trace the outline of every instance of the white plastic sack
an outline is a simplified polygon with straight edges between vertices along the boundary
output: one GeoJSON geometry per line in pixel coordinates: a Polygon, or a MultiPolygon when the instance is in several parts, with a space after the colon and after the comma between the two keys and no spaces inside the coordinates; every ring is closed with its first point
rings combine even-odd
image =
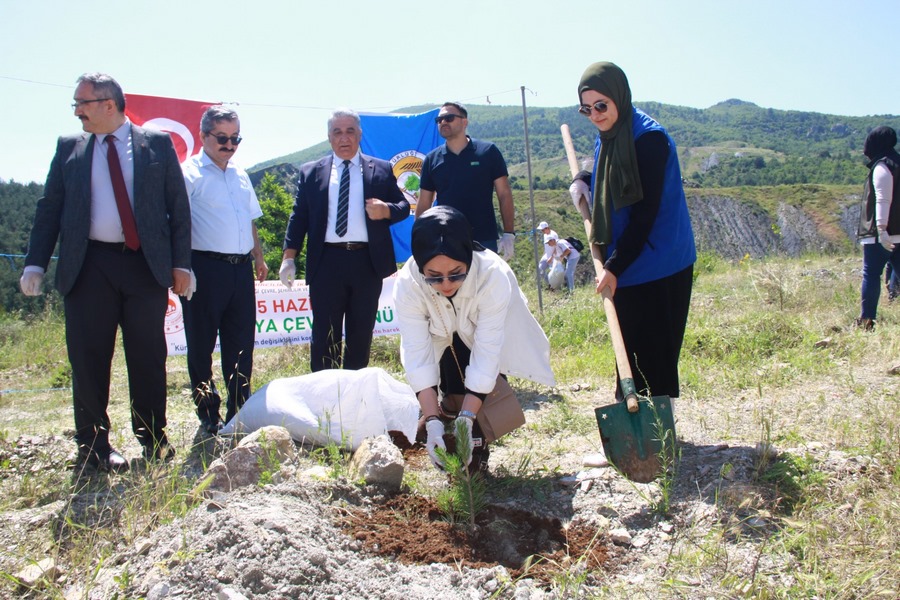
{"type": "Polygon", "coordinates": [[[415,440],[419,411],[418,401],[408,384],[396,380],[381,368],[368,368],[360,370],[326,370],[297,377],[276,379],[262,387],[250,397],[236,416],[223,427],[221,434],[250,433],[264,426],[283,426],[289,431],[293,439],[325,445],[331,442],[356,450],[364,439],[384,434],[389,430],[401,431],[412,445],[415,440]]]}
{"type": "Polygon", "coordinates": [[[559,289],[565,284],[565,268],[560,260],[554,259],[548,275],[548,281],[551,288],[555,290],[559,289]]]}

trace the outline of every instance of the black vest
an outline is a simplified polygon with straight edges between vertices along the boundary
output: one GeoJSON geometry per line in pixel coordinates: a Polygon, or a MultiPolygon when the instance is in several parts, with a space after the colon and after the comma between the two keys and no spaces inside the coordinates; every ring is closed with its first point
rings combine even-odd
{"type": "Polygon", "coordinates": [[[876,161],[871,167],[865,183],[860,213],[860,220],[856,238],[878,237],[876,222],[875,201],[876,203],[873,175],[876,165],[883,162],[888,168],[892,174],[894,183],[887,227],[888,235],[900,235],[900,176],[900,165],[887,158],[883,158],[876,161]]]}

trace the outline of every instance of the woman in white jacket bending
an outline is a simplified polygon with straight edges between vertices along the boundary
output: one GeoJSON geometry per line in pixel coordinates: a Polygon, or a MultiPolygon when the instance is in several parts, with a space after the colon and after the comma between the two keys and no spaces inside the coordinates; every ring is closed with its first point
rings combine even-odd
{"type": "Polygon", "coordinates": [[[514,274],[503,259],[473,242],[470,225],[462,213],[448,206],[437,206],[418,216],[412,230],[412,256],[399,273],[394,288],[394,302],[401,334],[401,359],[408,380],[419,401],[427,434],[426,445],[432,461],[438,469],[443,466],[435,451],[435,447],[446,448],[443,438],[446,425],[460,420],[469,432],[469,471],[486,470],[488,454],[487,444],[526,423],[521,407],[505,378],[508,374],[553,387],[555,381],[549,362],[549,343],[544,333],[529,311],[514,274]]]}

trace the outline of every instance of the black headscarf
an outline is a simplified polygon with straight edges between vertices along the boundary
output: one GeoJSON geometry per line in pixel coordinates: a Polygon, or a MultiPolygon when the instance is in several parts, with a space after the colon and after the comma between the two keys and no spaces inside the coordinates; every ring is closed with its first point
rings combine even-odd
{"type": "Polygon", "coordinates": [[[887,158],[895,163],[896,166],[900,166],[900,155],[895,149],[897,142],[897,134],[893,128],[885,126],[879,126],[872,130],[867,137],[864,146],[864,154],[870,161],[867,166],[871,169],[877,161],[883,158],[887,158]]]}
{"type": "Polygon", "coordinates": [[[612,241],[611,224],[612,211],[631,205],[641,200],[643,196],[633,137],[633,108],[630,88],[624,72],[615,64],[608,62],[600,62],[590,65],[584,72],[578,85],[579,103],[583,103],[581,94],[588,89],[598,92],[614,101],[618,114],[617,121],[609,131],[599,133],[602,143],[596,167],[593,188],[592,242],[605,245],[612,241]]]}
{"type": "Polygon", "coordinates": [[[461,212],[451,207],[440,205],[431,208],[415,219],[412,229],[411,238],[412,253],[421,274],[428,262],[436,256],[442,255],[464,263],[468,270],[472,262],[473,251],[479,251],[484,249],[481,245],[473,241],[471,225],[461,212]]]}

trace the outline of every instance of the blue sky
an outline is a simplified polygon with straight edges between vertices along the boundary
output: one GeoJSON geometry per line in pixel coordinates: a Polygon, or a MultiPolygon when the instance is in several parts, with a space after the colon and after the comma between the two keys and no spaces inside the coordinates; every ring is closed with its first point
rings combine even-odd
{"type": "Polygon", "coordinates": [[[767,107],[848,115],[900,114],[900,80],[891,64],[887,40],[896,47],[900,5],[896,0],[831,0],[681,1],[643,0],[575,2],[556,0],[413,2],[271,0],[199,2],[192,1],[0,0],[0,111],[6,117],[0,179],[43,182],[59,135],[81,130],[69,107],[76,77],[86,71],[105,71],[118,79],[127,92],[237,103],[245,141],[236,157],[245,167],[323,141],[329,110],[340,105],[375,112],[453,99],[473,104],[521,105],[520,86],[525,86],[528,106],[574,106],[577,81],[587,64],[600,60],[616,61],[628,75],[636,103],[645,100],[702,108],[733,97],[767,107]]]}

